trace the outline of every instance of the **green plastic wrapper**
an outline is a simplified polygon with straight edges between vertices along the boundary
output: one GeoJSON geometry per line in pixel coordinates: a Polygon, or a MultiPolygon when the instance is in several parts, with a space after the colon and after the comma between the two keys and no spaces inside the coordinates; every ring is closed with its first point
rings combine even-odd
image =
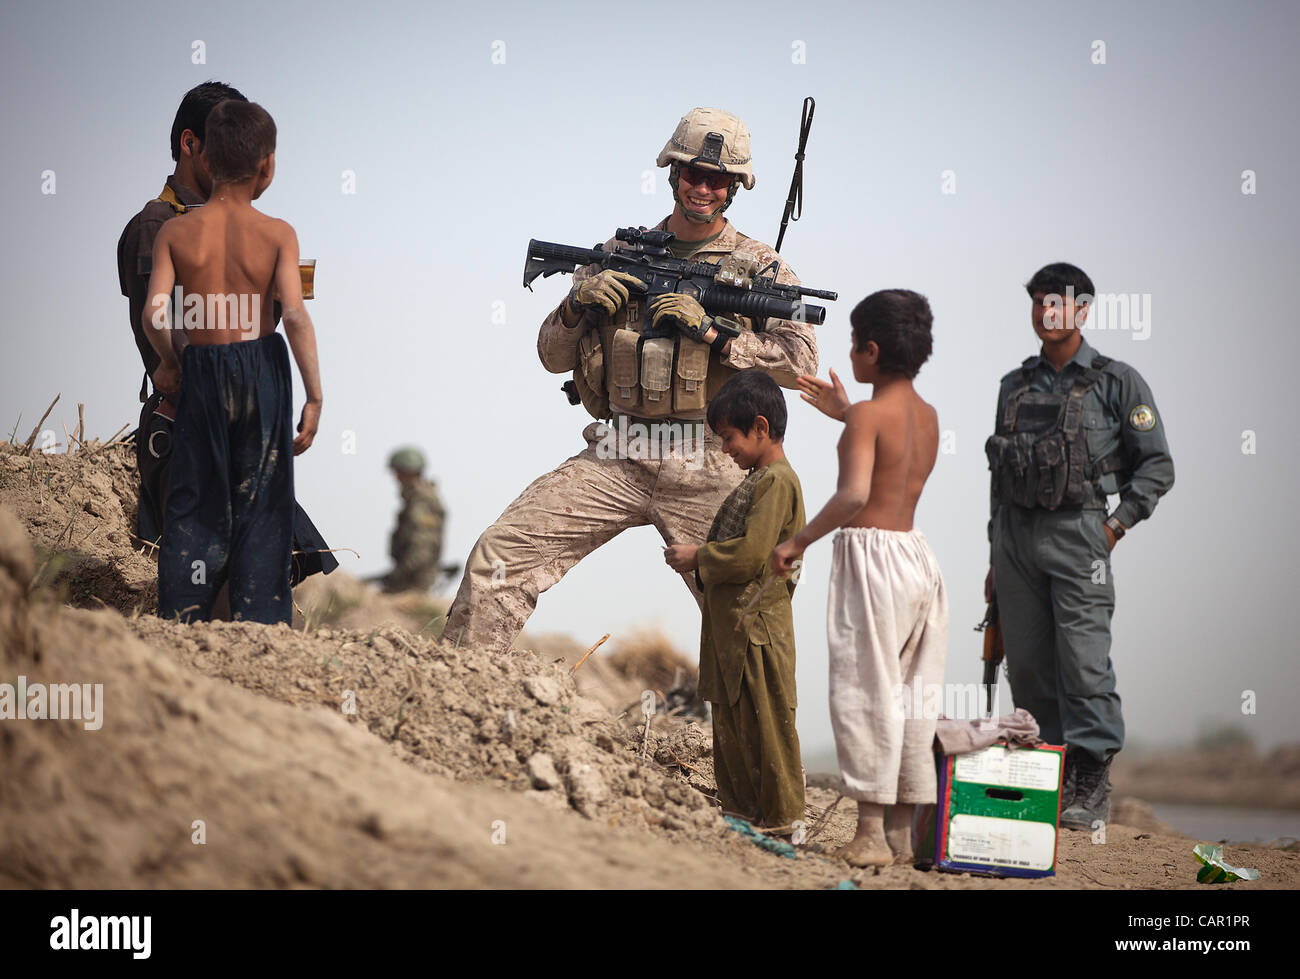
{"type": "Polygon", "coordinates": [[[1193,849],[1193,853],[1202,865],[1197,874],[1197,881],[1203,883],[1229,883],[1239,880],[1257,880],[1261,876],[1258,869],[1235,867],[1223,861],[1223,850],[1221,846],[1209,844],[1198,844],[1193,849]]]}

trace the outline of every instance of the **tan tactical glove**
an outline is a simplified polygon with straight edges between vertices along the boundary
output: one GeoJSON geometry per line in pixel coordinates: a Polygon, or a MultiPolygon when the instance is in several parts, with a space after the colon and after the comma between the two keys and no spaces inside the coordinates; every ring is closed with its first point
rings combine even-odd
{"type": "Polygon", "coordinates": [[[613,317],[627,303],[630,294],[629,289],[644,293],[646,287],[640,280],[631,274],[607,269],[576,283],[570,293],[569,300],[572,305],[581,309],[590,309],[604,312],[608,316],[613,317]]]}
{"type": "Polygon", "coordinates": [[[712,321],[698,301],[693,297],[680,293],[667,293],[656,298],[647,309],[651,326],[658,329],[661,320],[668,319],[680,332],[694,340],[704,343],[704,336],[712,325],[712,321]]]}

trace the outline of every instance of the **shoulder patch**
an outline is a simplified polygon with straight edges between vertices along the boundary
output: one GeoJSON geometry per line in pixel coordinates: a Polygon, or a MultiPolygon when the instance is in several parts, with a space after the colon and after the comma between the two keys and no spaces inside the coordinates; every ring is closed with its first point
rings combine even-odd
{"type": "Polygon", "coordinates": [[[1139,404],[1129,413],[1129,424],[1136,431],[1145,432],[1153,430],[1156,426],[1156,417],[1153,409],[1145,404],[1139,404]]]}

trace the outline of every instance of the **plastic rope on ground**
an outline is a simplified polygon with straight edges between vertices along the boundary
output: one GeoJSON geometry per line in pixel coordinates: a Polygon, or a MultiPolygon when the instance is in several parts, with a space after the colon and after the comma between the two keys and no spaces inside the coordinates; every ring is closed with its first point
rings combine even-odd
{"type": "Polygon", "coordinates": [[[740,834],[755,845],[781,856],[796,859],[796,852],[794,846],[790,843],[769,837],[759,831],[749,822],[737,817],[725,816],[724,819],[729,829],[740,834]]]}

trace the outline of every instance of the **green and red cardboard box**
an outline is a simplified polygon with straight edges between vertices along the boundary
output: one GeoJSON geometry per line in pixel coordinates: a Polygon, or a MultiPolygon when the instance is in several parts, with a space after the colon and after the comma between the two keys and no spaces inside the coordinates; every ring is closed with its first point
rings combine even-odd
{"type": "Polygon", "coordinates": [[[933,840],[933,865],[941,870],[1019,877],[1054,876],[1059,828],[1058,813],[1065,748],[1051,745],[1011,749],[999,744],[960,755],[937,755],[938,798],[933,840]]]}

